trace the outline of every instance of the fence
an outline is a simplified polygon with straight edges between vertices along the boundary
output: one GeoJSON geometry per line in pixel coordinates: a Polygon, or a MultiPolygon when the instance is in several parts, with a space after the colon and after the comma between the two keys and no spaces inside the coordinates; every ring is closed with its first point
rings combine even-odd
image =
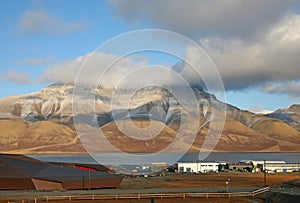
{"type": "Polygon", "coordinates": [[[250,192],[241,192],[219,193],[194,193],[196,192],[190,193],[160,193],[162,194],[156,193],[134,194],[125,194],[103,195],[77,195],[55,196],[45,196],[41,198],[36,198],[33,200],[12,201],[8,201],[8,203],[35,203],[49,201],[57,201],[70,200],[68,201],[77,200],[84,200],[88,201],[95,200],[110,200],[133,199],[138,199],[136,200],[144,199],[157,198],[161,199],[172,198],[179,198],[183,199],[190,198],[221,198],[244,197],[253,197],[260,194],[264,193],[270,190],[270,187],[266,187],[250,192]]]}

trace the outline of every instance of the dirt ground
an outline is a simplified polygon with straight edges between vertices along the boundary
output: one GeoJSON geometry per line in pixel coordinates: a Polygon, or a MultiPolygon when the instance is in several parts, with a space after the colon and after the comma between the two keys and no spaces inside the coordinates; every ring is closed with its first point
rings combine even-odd
{"type": "MultiPolygon", "coordinates": [[[[151,188],[185,188],[208,187],[224,187],[226,181],[230,180],[230,187],[264,187],[264,173],[214,173],[212,174],[177,174],[169,175],[162,177],[138,178],[125,178],[120,185],[120,189],[124,188],[128,189],[151,188]]],[[[267,174],[266,183],[268,185],[271,187],[280,187],[283,182],[286,182],[300,178],[300,173],[279,173],[275,174],[267,174]]]]}
{"type": "MultiPolygon", "coordinates": [[[[35,197],[40,198],[49,195],[74,195],[79,194],[83,195],[92,194],[119,193],[126,191],[141,191],[141,192],[153,189],[158,190],[161,188],[162,192],[166,188],[176,191],[185,190],[195,188],[206,188],[208,189],[219,188],[225,193],[225,183],[230,178],[230,187],[234,188],[253,187],[264,187],[264,173],[252,173],[222,172],[224,173],[204,174],[167,174],[166,176],[150,177],[139,177],[133,178],[125,177],[119,188],[112,190],[96,190],[56,191],[0,191],[0,203],[14,202],[21,203],[23,199],[28,200],[33,203],[32,199],[35,197]]],[[[208,198],[210,199],[202,198],[192,198],[184,199],[180,198],[168,199],[154,199],[154,203],[189,202],[246,202],[264,202],[260,196],[248,199],[234,198],[208,198]]],[[[267,174],[267,185],[274,187],[280,187],[284,182],[299,179],[300,173],[279,173],[275,174],[267,174]]],[[[86,201],[88,200],[76,201],[49,201],[47,202],[64,203],[83,203],[131,203],[136,202],[138,203],[151,202],[151,199],[143,199],[141,200],[104,200],[86,201]]]]}
{"type": "MultiPolygon", "coordinates": [[[[152,200],[153,202],[154,203],[200,203],[198,202],[205,203],[246,203],[253,202],[264,203],[264,201],[260,199],[256,198],[246,199],[238,198],[234,197],[236,198],[208,198],[210,199],[202,198],[190,198],[184,199],[176,198],[160,199],[156,199],[152,200]]],[[[84,201],[84,203],[151,203],[151,200],[152,199],[144,199],[140,200],[106,200],[88,201],[84,201]]],[[[70,201],[61,201],[49,202],[48,200],[48,203],[70,203],[70,201]]],[[[72,201],[72,203],[83,203],[83,201],[72,201]]]]}

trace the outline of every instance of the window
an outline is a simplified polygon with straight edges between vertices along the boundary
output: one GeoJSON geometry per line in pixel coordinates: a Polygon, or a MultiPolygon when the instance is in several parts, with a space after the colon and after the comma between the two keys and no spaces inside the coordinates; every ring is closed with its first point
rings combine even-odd
{"type": "Polygon", "coordinates": [[[179,172],[184,172],[184,167],[179,167],[179,172]]]}
{"type": "Polygon", "coordinates": [[[191,172],[191,168],[187,167],[189,168],[186,168],[187,173],[188,172],[191,172]]]}

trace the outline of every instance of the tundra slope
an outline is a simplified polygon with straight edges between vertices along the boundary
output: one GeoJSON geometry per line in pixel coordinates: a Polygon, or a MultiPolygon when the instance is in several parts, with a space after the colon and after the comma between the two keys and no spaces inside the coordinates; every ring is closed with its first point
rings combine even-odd
{"type": "MultiPolygon", "coordinates": [[[[163,149],[175,140],[181,125],[185,125],[186,129],[193,129],[195,111],[188,109],[184,111],[176,98],[170,92],[163,88],[155,86],[149,86],[138,90],[132,96],[128,90],[121,91],[117,100],[114,100],[114,109],[112,109],[112,101],[117,91],[113,89],[93,88],[85,86],[79,88],[85,93],[79,96],[82,108],[80,112],[72,111],[72,107],[74,86],[69,84],[55,84],[31,94],[21,95],[0,99],[0,146],[1,152],[18,153],[82,153],[86,150],[81,144],[74,125],[74,117],[86,111],[86,118],[96,116],[96,123],[105,136],[115,147],[128,152],[155,152],[163,149]],[[142,136],[144,139],[135,139],[127,134],[130,133],[135,134],[135,127],[144,129],[152,125],[162,131],[148,130],[135,136],[142,136]],[[185,123],[181,122],[182,112],[186,112],[185,123]],[[129,104],[122,102],[130,96],[129,104]],[[92,106],[94,112],[89,112],[92,106]]],[[[199,151],[203,143],[210,126],[218,126],[222,119],[226,119],[222,132],[214,151],[245,151],[298,152],[300,145],[300,132],[296,129],[294,124],[284,122],[279,119],[253,113],[219,101],[215,96],[206,92],[201,87],[193,86],[193,91],[198,103],[198,112],[200,119],[197,125],[199,130],[190,151],[199,151]]],[[[87,129],[91,127],[87,122],[81,125],[87,129]]],[[[182,147],[186,143],[182,139],[182,147]]],[[[187,136],[192,132],[186,131],[187,136]]],[[[299,122],[298,116],[294,118],[299,122]]]]}

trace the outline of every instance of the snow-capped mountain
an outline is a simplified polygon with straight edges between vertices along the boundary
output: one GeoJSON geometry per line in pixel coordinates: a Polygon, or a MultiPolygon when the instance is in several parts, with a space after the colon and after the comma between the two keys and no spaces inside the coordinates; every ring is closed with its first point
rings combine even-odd
{"type": "MultiPolygon", "coordinates": [[[[221,136],[215,149],[217,151],[298,151],[300,146],[300,132],[296,131],[299,119],[299,105],[293,106],[287,110],[279,112],[277,115],[288,112],[293,112],[292,123],[285,123],[271,115],[265,116],[246,111],[219,101],[215,96],[204,91],[201,87],[193,86],[192,90],[196,103],[197,109],[189,108],[193,105],[193,99],[184,96],[188,90],[180,90],[182,99],[173,93],[164,88],[153,86],[144,87],[134,92],[127,90],[119,90],[81,86],[76,89],[71,84],[55,84],[31,94],[21,95],[0,99],[0,144],[2,152],[43,153],[70,153],[83,152],[84,150],[80,143],[74,124],[74,119],[80,115],[84,118],[95,117],[99,128],[113,145],[121,148],[125,151],[136,152],[155,151],[171,142],[180,130],[180,125],[184,125],[189,130],[194,126],[192,116],[199,116],[198,134],[190,151],[199,151],[211,124],[219,125],[223,128],[221,136]],[[157,128],[161,128],[161,132],[152,146],[142,141],[137,141],[127,137],[119,128],[121,126],[129,132],[136,132],[127,122],[131,121],[139,128],[144,128],[150,125],[151,119],[157,128]],[[79,108],[74,106],[75,102],[79,102],[79,108]],[[220,120],[225,119],[224,127],[220,120]],[[181,120],[184,115],[185,123],[181,120]]],[[[89,123],[85,123],[84,128],[88,128],[89,123]]],[[[151,132],[146,132],[145,136],[150,136],[151,132]]],[[[185,131],[187,135],[191,132],[185,131]]]]}
{"type": "Polygon", "coordinates": [[[300,104],[296,104],[292,105],[287,108],[279,109],[272,113],[265,115],[272,118],[280,119],[281,120],[300,131],[300,104]]]}

